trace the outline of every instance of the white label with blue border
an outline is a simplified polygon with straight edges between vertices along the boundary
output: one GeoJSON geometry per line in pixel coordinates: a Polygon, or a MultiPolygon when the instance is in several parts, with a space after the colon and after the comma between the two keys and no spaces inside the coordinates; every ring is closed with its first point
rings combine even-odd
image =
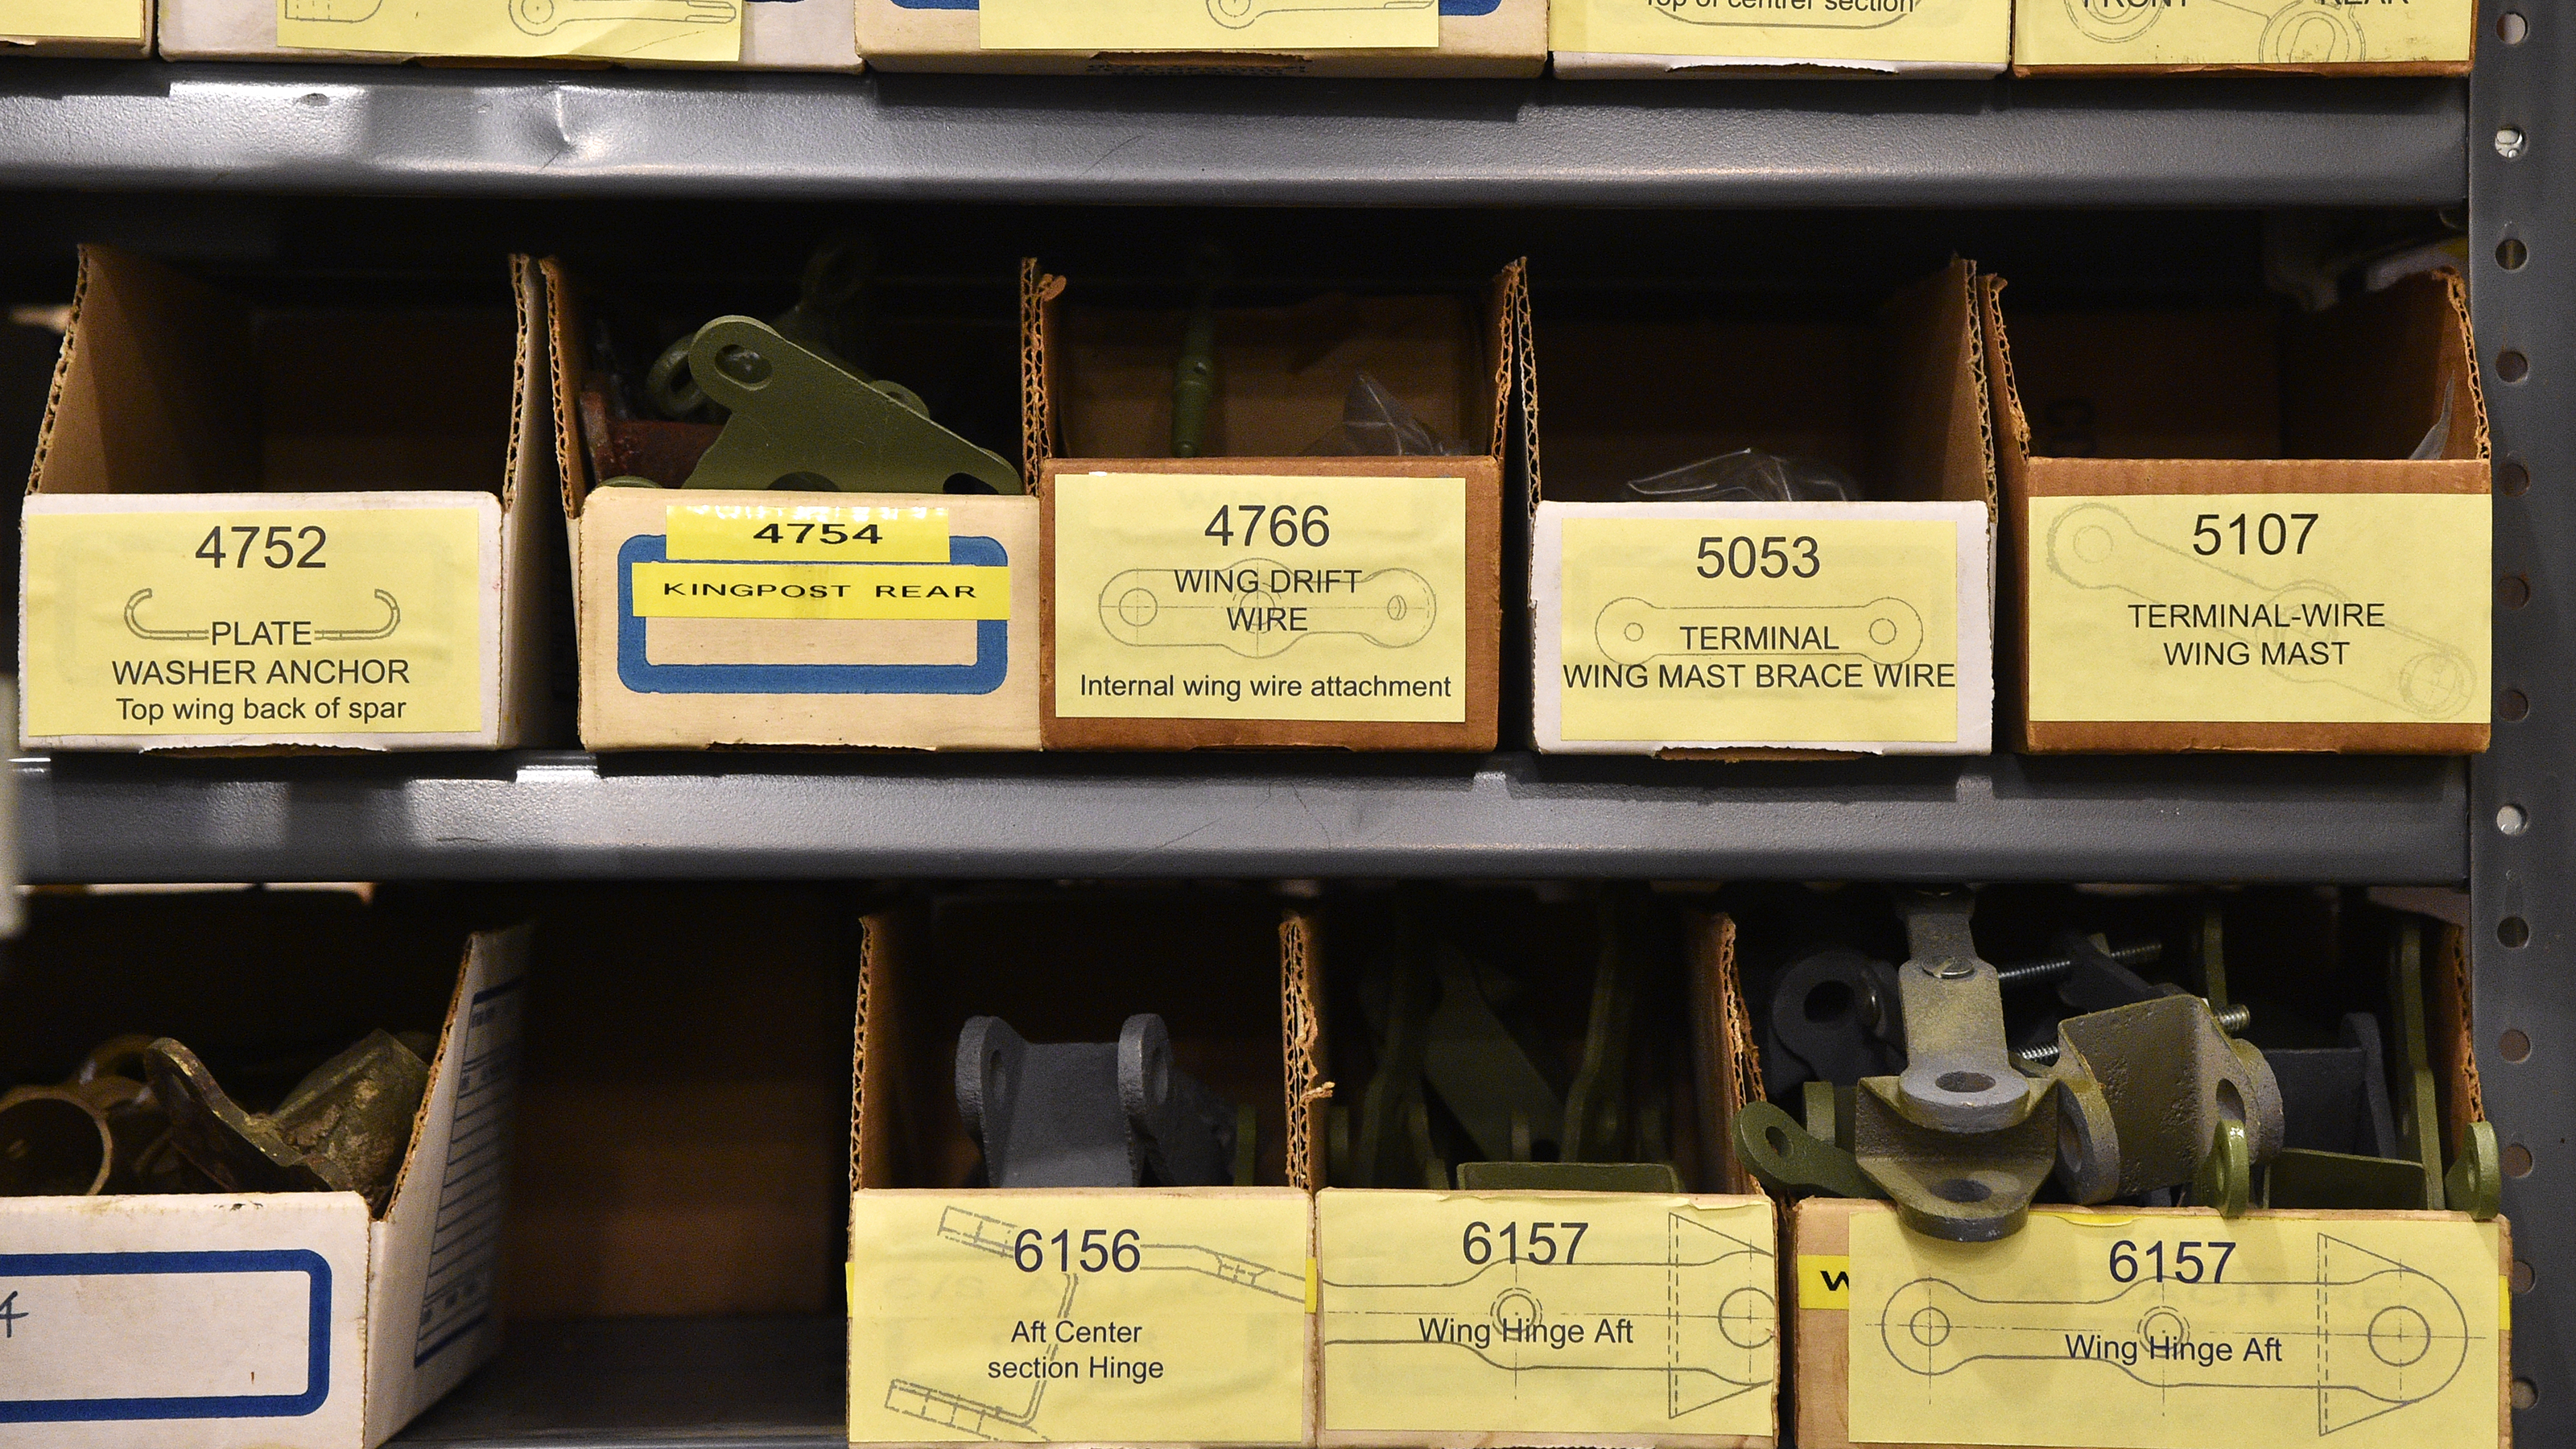
{"type": "Polygon", "coordinates": [[[0,1253],[0,1425],[303,1417],[315,1413],[330,1395],[334,1274],[321,1254],[301,1248],[241,1251],[0,1253]]]}

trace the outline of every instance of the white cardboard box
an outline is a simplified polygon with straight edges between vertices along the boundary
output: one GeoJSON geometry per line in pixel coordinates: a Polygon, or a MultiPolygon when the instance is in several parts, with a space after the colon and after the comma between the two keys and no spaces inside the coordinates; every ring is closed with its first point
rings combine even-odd
{"type": "Polygon", "coordinates": [[[528,927],[471,936],[409,1155],[384,1218],[371,1221],[366,1200],[354,1192],[0,1198],[0,1302],[8,1311],[7,1376],[0,1379],[0,1445],[15,1449],[368,1449],[383,1442],[495,1352],[500,1332],[492,1297],[499,1256],[498,1222],[515,1088],[528,927]]]}

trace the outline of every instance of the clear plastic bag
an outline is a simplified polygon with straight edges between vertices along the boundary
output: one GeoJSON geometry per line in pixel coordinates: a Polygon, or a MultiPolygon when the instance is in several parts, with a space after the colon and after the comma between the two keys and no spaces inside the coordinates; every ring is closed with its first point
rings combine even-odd
{"type": "Polygon", "coordinates": [[[1749,448],[1698,461],[1666,472],[1626,482],[1622,488],[1630,498],[1640,501],[1727,501],[1731,502],[1856,501],[1863,496],[1857,483],[1835,466],[1817,460],[1787,457],[1749,448]]]}
{"type": "Polygon", "coordinates": [[[1463,446],[1435,436],[1392,392],[1367,372],[1359,372],[1348,393],[1342,422],[1309,445],[1304,456],[1453,456],[1467,452],[1463,446]]]}

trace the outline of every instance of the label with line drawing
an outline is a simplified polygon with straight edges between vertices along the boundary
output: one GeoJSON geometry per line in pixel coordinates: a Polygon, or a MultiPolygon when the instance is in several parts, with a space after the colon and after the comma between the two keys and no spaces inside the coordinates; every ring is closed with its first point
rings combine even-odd
{"type": "Polygon", "coordinates": [[[1466,631],[1465,482],[1459,478],[1062,474],[1055,478],[1055,714],[1064,717],[1459,722],[1465,718],[1466,631]]]}
{"type": "Polygon", "coordinates": [[[1640,505],[1620,511],[1563,516],[1557,660],[1541,687],[1557,691],[1563,740],[1812,744],[1958,741],[1961,734],[1960,552],[1966,538],[1983,553],[1983,509],[1974,505],[1911,505],[1934,516],[1838,517],[1858,505],[1640,505]]]}
{"type": "Polygon", "coordinates": [[[1652,1435],[1666,1441],[1774,1434],[1779,1339],[1774,1215],[1766,1198],[1582,1193],[1494,1193],[1328,1190],[1318,1195],[1317,1245],[1323,1386],[1322,1428],[1328,1433],[1445,1432],[1652,1435]]]}
{"type": "Polygon", "coordinates": [[[2471,58],[2475,0],[2025,0],[2016,7],[2014,60],[2021,65],[2252,65],[2307,66],[2425,62],[2467,63],[2471,58]]]}
{"type": "Polygon", "coordinates": [[[24,683],[26,734],[35,739],[137,736],[206,739],[369,733],[416,735],[487,729],[499,652],[499,504],[489,495],[459,494],[416,506],[274,507],[256,495],[41,497],[29,499],[24,528],[24,683]]]}
{"type": "Polygon", "coordinates": [[[850,1437],[853,1442],[1008,1441],[1294,1443],[1303,1437],[1306,1366],[1308,1197],[1289,1189],[938,1191],[867,1190],[855,1194],[849,1283],[851,1308],[850,1437]]]}
{"type": "Polygon", "coordinates": [[[2059,1446],[2073,1438],[2106,1449],[2225,1449],[2313,1444],[2343,1449],[2491,1449],[2498,1441],[2500,1224],[2453,1215],[2249,1215],[2229,1221],[2208,1210],[2148,1213],[2034,1211],[2022,1232],[1992,1244],[1953,1244],[1904,1230],[1891,1212],[1855,1213],[1849,1246],[1849,1434],[1854,1441],[2059,1446]]]}
{"type": "Polygon", "coordinates": [[[2028,511],[2028,700],[2033,721],[2487,723],[2490,717],[2490,499],[2482,494],[2252,494],[2033,498],[2028,511]]]}

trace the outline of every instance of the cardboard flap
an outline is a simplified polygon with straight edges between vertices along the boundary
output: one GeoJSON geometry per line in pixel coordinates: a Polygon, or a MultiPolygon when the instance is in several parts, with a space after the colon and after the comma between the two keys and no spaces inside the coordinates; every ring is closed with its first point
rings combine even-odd
{"type": "Polygon", "coordinates": [[[1022,260],[1020,281],[1022,404],[1022,440],[1024,484],[1033,494],[1042,490],[1042,463],[1056,453],[1059,435],[1054,415],[1055,359],[1050,345],[1056,301],[1066,286],[1065,278],[1045,274],[1034,257],[1022,260]]]}
{"type": "Polygon", "coordinates": [[[1997,443],[1999,474],[2008,483],[2018,476],[2019,466],[2030,457],[2031,434],[2014,375],[2010,345],[2003,318],[2000,299],[2008,283],[2000,276],[1987,275],[1975,279],[1974,290],[1979,302],[1979,316],[1986,360],[1986,375],[1998,432],[1997,443]]]}
{"type": "Polygon", "coordinates": [[[1318,1106],[1329,1099],[1335,1085],[1324,1078],[1325,1062],[1317,969],[1313,956],[1313,940],[1318,928],[1317,918],[1307,911],[1285,912],[1279,931],[1282,974],[1282,1020],[1286,1070],[1287,1185],[1307,1192],[1325,1186],[1324,1134],[1319,1125],[1318,1106]]]}
{"type": "Polygon", "coordinates": [[[260,471],[260,411],[250,311],[232,299],[153,261],[114,248],[84,244],[70,318],[30,476],[31,493],[165,493],[241,491],[258,488],[260,471]]]}
{"type": "Polygon", "coordinates": [[[2294,316],[2286,332],[2282,370],[2282,452],[2291,457],[2409,459],[2437,426],[2445,435],[2436,458],[2485,459],[2490,452],[2480,376],[2471,336],[2465,284],[2456,271],[2444,270],[2404,278],[2382,291],[2350,298],[2321,313],[2294,316]]]}
{"type": "Polygon", "coordinates": [[[1994,443],[1986,365],[1977,318],[1977,281],[1973,263],[1955,257],[1943,271],[1898,291],[1882,309],[1881,394],[1890,404],[1878,436],[1878,476],[1932,481],[1939,500],[1985,503],[1991,520],[1996,505],[1994,443]]]}
{"type": "Polygon", "coordinates": [[[567,517],[577,517],[593,484],[580,432],[579,398],[586,371],[587,353],[582,342],[586,321],[581,297],[561,259],[547,256],[536,264],[542,276],[547,348],[554,423],[554,444],[567,517]]]}

